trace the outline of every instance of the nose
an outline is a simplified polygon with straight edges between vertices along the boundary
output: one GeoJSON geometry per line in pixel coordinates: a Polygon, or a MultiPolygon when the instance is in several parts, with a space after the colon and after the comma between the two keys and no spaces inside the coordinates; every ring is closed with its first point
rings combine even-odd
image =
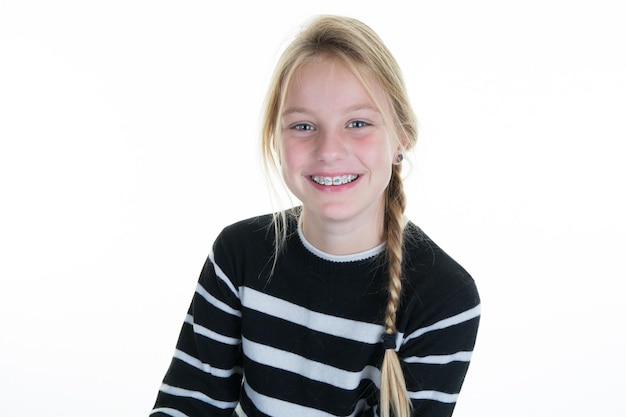
{"type": "Polygon", "coordinates": [[[336,160],[340,160],[345,158],[348,152],[347,143],[341,132],[330,130],[321,130],[318,136],[317,151],[317,156],[320,161],[331,162],[336,160]]]}

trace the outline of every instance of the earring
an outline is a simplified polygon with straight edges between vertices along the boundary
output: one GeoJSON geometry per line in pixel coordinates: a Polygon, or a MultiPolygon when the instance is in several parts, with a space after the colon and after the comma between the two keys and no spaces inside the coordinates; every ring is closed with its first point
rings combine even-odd
{"type": "Polygon", "coordinates": [[[396,157],[395,161],[396,165],[400,164],[403,161],[404,157],[402,153],[399,153],[396,157]]]}

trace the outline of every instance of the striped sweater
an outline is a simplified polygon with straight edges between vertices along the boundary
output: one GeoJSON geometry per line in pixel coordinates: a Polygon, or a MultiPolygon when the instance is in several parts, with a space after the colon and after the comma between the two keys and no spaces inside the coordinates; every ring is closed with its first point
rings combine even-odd
{"type": "MultiPolygon", "coordinates": [[[[234,224],[224,229],[217,239],[200,275],[199,281],[179,337],[173,358],[157,397],[151,417],[261,416],[282,417],[333,416],[377,416],[381,364],[384,351],[381,340],[384,330],[382,322],[387,301],[384,245],[356,255],[334,256],[319,251],[306,241],[295,221],[290,221],[287,242],[276,263],[272,275],[273,235],[270,216],[261,216],[234,224]]],[[[397,316],[398,334],[396,348],[402,364],[415,416],[440,417],[451,415],[468,367],[478,329],[480,302],[474,282],[465,270],[454,261],[410,221],[405,229],[403,298],[397,316]]]]}

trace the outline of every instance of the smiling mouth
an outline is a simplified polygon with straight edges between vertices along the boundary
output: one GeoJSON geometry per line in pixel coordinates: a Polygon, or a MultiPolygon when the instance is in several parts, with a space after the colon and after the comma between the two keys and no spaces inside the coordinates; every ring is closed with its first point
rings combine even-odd
{"type": "Polygon", "coordinates": [[[360,176],[353,174],[348,175],[338,176],[333,177],[315,176],[311,176],[311,178],[315,183],[326,186],[334,186],[343,185],[352,182],[360,176]]]}

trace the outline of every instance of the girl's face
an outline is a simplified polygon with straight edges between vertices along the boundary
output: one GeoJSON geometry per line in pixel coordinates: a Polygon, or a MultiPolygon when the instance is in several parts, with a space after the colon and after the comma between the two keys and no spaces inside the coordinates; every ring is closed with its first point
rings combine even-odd
{"type": "Polygon", "coordinates": [[[339,60],[318,58],[297,69],[288,88],[280,121],[281,131],[281,161],[283,177],[289,189],[303,204],[304,219],[323,221],[339,221],[356,220],[361,225],[371,224],[378,227],[382,224],[384,209],[384,192],[390,180],[393,160],[400,148],[394,140],[392,127],[385,124],[392,120],[387,94],[372,80],[366,79],[373,91],[374,101],[350,69],[339,60]],[[380,104],[385,114],[381,113],[376,103],[380,104]]]}

